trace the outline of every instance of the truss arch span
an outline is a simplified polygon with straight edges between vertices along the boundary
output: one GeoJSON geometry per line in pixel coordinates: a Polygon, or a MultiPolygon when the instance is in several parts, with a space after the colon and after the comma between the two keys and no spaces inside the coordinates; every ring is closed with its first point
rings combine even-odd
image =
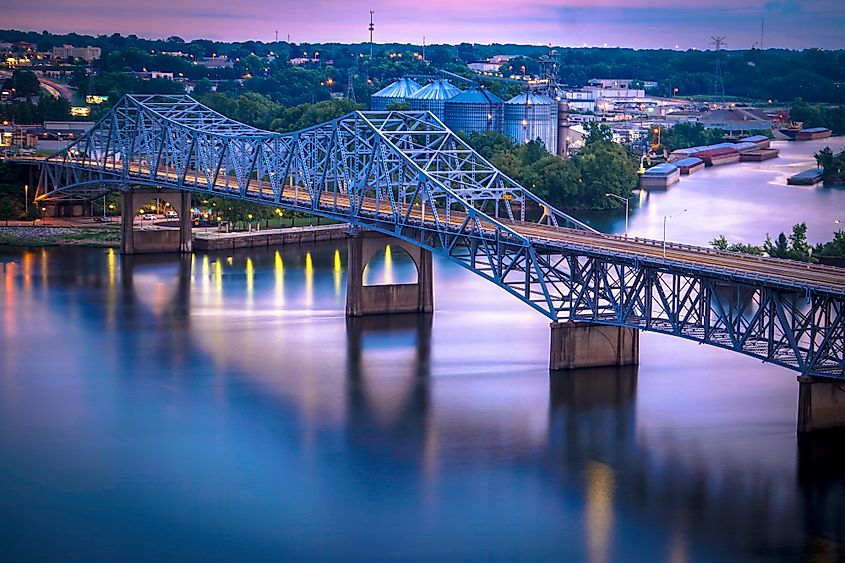
{"type": "Polygon", "coordinates": [[[432,251],[468,269],[556,321],[586,321],[664,333],[739,352],[810,375],[845,380],[845,276],[842,269],[722,252],[688,245],[604,235],[548,204],[494,167],[428,112],[356,112],[289,135],[262,131],[224,117],[187,96],[126,96],[87,134],[43,161],[38,194],[40,200],[89,199],[115,187],[143,184],[231,198],[314,214],[396,237],[413,246],[432,251]]]}

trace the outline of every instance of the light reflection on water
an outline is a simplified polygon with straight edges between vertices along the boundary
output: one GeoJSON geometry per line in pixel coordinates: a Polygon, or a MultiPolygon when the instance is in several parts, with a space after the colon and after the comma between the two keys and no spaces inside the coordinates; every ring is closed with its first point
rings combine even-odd
{"type": "MultiPolygon", "coordinates": [[[[698,561],[840,559],[845,538],[845,471],[840,438],[823,436],[797,443],[794,430],[798,391],[793,373],[742,356],[654,334],[642,335],[640,369],[597,369],[550,377],[547,370],[549,327],[542,316],[480,279],[435,257],[435,315],[344,319],[345,251],[343,245],[327,244],[186,257],[123,257],[102,249],[0,249],[3,320],[0,342],[0,503],[4,520],[0,543],[12,559],[157,559],[504,559],[592,561],[645,560],[698,561]]],[[[390,262],[394,279],[415,268],[393,247],[390,262]]],[[[385,279],[385,261],[370,264],[372,279],[385,279]]],[[[771,229],[755,215],[752,228],[771,229]]]]}
{"type": "Polygon", "coordinates": [[[842,541],[843,463],[828,443],[797,450],[794,429],[796,390],[793,374],[731,353],[644,334],[640,369],[589,370],[548,380],[548,325],[539,315],[473,275],[435,259],[436,315],[345,319],[336,292],[337,256],[345,278],[345,250],[338,246],[243,251],[231,256],[113,258],[100,249],[3,250],[4,330],[0,384],[0,494],[17,519],[0,534],[12,553],[51,558],[98,549],[123,558],[245,558],[393,558],[409,552],[423,558],[564,558],[589,561],[665,558],[678,561],[807,557],[822,549],[836,553],[842,541]],[[44,524],[56,531],[56,542],[35,541],[44,524]],[[818,456],[827,456],[821,476],[817,465],[799,468],[818,456]],[[114,325],[106,324],[103,313],[115,302],[114,325]],[[30,263],[28,277],[16,265],[30,263]]]}

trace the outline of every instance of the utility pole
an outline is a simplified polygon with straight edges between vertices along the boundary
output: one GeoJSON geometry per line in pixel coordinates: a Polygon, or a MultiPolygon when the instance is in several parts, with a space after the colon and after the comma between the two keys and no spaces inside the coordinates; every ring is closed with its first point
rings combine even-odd
{"type": "Polygon", "coordinates": [[[422,59],[424,63],[426,60],[426,38],[427,37],[423,36],[422,53],[422,59]]]}
{"type": "Polygon", "coordinates": [[[374,11],[370,9],[370,20],[368,28],[369,32],[370,54],[370,59],[374,58],[373,57],[373,40],[374,24],[373,19],[374,11]]]}

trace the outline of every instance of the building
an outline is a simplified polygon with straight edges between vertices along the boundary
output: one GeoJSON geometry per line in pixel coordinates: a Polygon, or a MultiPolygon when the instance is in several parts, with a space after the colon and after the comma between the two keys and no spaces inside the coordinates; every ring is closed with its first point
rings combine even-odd
{"type": "Polygon", "coordinates": [[[723,129],[729,131],[739,131],[768,130],[772,128],[773,124],[773,120],[764,111],[752,108],[724,108],[709,111],[702,114],[699,120],[706,128],[723,129]]]}
{"type": "Polygon", "coordinates": [[[227,56],[223,55],[217,57],[205,57],[193,63],[202,66],[208,69],[213,69],[232,68],[234,64],[227,56]]]}
{"type": "Polygon", "coordinates": [[[371,97],[371,110],[380,111],[386,110],[391,103],[407,103],[408,99],[421,88],[420,84],[413,80],[408,78],[401,78],[401,79],[389,85],[375,93],[371,97]]]}
{"type": "Polygon", "coordinates": [[[501,66],[505,64],[515,57],[514,55],[496,55],[485,60],[472,62],[467,65],[470,69],[476,72],[499,72],[501,66]]]}
{"type": "Polygon", "coordinates": [[[101,49],[98,47],[76,47],[68,45],[65,45],[61,47],[54,47],[52,50],[52,59],[57,60],[65,60],[71,57],[75,59],[82,59],[89,63],[100,58],[101,54],[101,49]]]}
{"type": "Polygon", "coordinates": [[[563,94],[571,111],[594,112],[596,109],[596,94],[594,90],[565,90],[563,94]]]}

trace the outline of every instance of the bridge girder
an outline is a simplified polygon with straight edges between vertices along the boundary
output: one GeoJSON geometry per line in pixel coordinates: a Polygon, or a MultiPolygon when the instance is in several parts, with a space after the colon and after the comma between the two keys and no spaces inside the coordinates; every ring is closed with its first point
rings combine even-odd
{"type": "Polygon", "coordinates": [[[845,295],[823,288],[774,281],[729,271],[705,271],[653,257],[647,260],[621,253],[546,240],[519,233],[512,226],[531,222],[584,232],[592,229],[551,206],[497,170],[428,112],[355,112],[325,124],[285,135],[262,131],[224,117],[187,96],[126,96],[89,132],[66,149],[47,158],[42,169],[38,198],[42,200],[87,199],[138,184],[186,190],[210,196],[222,196],[315,214],[386,233],[445,256],[499,286],[554,320],[590,321],[664,333],[739,352],[810,375],[845,379],[845,295]]]}

